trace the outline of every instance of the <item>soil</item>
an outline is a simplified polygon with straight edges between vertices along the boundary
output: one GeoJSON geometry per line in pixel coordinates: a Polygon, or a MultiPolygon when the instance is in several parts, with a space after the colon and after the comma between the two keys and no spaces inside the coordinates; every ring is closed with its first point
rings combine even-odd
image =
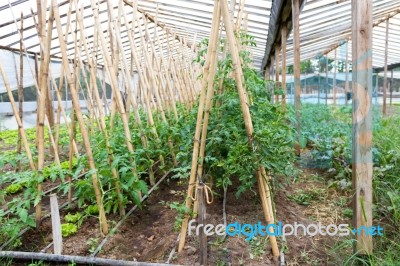
{"type": "MultiPolygon", "coordinates": [[[[157,190],[153,192],[145,202],[143,208],[135,210],[132,215],[127,218],[115,234],[111,236],[97,257],[135,261],[165,263],[169,258],[172,250],[177,247],[178,231],[174,229],[177,213],[168,206],[172,202],[182,202],[187,189],[187,185],[176,180],[164,180],[157,190]]],[[[349,222],[342,218],[342,209],[348,206],[340,206],[336,204],[338,197],[348,197],[344,192],[342,194],[335,189],[328,189],[326,181],[318,170],[303,169],[303,176],[296,182],[283,180],[279,181],[280,187],[275,196],[275,201],[277,212],[277,219],[285,223],[301,222],[306,225],[319,221],[323,224],[349,222]],[[297,203],[287,196],[297,194],[301,191],[311,191],[316,190],[320,194],[317,200],[311,202],[306,206],[297,203]]],[[[209,236],[208,241],[208,265],[279,265],[278,259],[272,257],[271,250],[268,238],[258,237],[250,242],[241,237],[227,237],[209,236]]],[[[286,265],[335,265],[330,252],[337,239],[330,237],[305,237],[301,235],[288,237],[285,243],[279,238],[279,246],[283,248],[286,265]]],[[[233,189],[238,184],[234,184],[228,189],[226,205],[227,223],[239,222],[253,224],[264,220],[260,201],[256,192],[248,191],[237,198],[233,189]]],[[[84,221],[77,234],[63,239],[63,254],[72,255],[87,256],[91,254],[90,249],[97,246],[103,238],[100,233],[98,219],[93,216],[84,221]],[[94,244],[88,244],[89,239],[94,244]]],[[[23,245],[19,250],[39,252],[52,242],[51,229],[51,220],[47,217],[38,230],[31,230],[24,234],[22,241],[23,245]]],[[[189,265],[199,265],[198,250],[198,236],[187,236],[185,248],[181,253],[174,253],[170,260],[172,264],[189,265]]],[[[222,209],[223,201],[223,191],[214,188],[216,195],[212,204],[207,206],[207,223],[216,225],[224,223],[222,209]]],[[[119,216],[109,214],[108,219],[111,229],[119,220],[119,216]]],[[[69,212],[73,213],[78,210],[75,205],[72,210],[61,210],[62,222],[64,216],[69,212]]],[[[45,252],[51,253],[52,247],[45,252]]]]}

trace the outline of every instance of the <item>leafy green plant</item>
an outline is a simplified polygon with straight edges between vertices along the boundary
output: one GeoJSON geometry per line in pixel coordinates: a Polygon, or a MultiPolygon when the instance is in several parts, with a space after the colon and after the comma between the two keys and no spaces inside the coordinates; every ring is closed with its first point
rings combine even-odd
{"type": "Polygon", "coordinates": [[[97,238],[89,238],[89,239],[86,243],[86,245],[90,248],[87,250],[91,253],[93,253],[96,249],[99,244],[99,239],[97,238]]]}
{"type": "Polygon", "coordinates": [[[70,223],[63,223],[62,225],[61,223],[61,227],[62,235],[63,237],[67,237],[73,235],[77,233],[78,229],[77,225],[70,223]]]}
{"type": "Polygon", "coordinates": [[[23,187],[20,183],[15,183],[17,184],[12,184],[6,187],[5,189],[6,193],[10,194],[14,194],[19,192],[21,191],[23,187]]]}
{"type": "Polygon", "coordinates": [[[76,223],[83,218],[83,215],[80,213],[78,212],[74,214],[68,213],[69,214],[65,215],[64,220],[68,223],[76,223]]]}

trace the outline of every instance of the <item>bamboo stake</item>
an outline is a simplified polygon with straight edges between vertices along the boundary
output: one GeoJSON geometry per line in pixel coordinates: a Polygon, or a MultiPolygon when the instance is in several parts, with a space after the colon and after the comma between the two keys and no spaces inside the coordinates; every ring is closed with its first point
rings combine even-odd
{"type": "MultiPolygon", "coordinates": [[[[191,195],[192,195],[196,179],[197,169],[197,163],[198,161],[200,141],[204,107],[206,95],[207,85],[207,81],[210,69],[212,52],[212,44],[217,42],[219,23],[219,18],[213,15],[212,24],[212,30],[210,36],[210,43],[208,47],[207,55],[204,67],[203,74],[199,104],[195,134],[194,139],[194,145],[192,157],[191,171],[189,179],[189,183],[185,205],[186,209],[191,209],[192,204],[192,200],[191,195]]],[[[182,251],[184,246],[186,237],[189,216],[190,215],[186,214],[181,227],[181,231],[178,249],[178,253],[182,251]]],[[[213,14],[218,14],[219,10],[219,0],[214,0],[214,7],[213,14]]]]}
{"type": "MultiPolygon", "coordinates": [[[[236,41],[234,37],[234,31],[231,18],[228,9],[227,3],[225,0],[221,0],[221,5],[222,15],[226,32],[227,37],[232,57],[232,61],[235,77],[236,82],[245,124],[246,130],[248,136],[250,148],[254,149],[253,144],[253,127],[249,107],[247,103],[247,98],[246,92],[243,86],[242,79],[243,74],[241,64],[237,47],[236,41]]],[[[279,256],[279,250],[276,241],[275,237],[269,236],[272,248],[273,256],[279,256]]],[[[263,205],[263,209],[268,211],[268,207],[266,206],[264,201],[263,205]]],[[[263,197],[264,188],[260,192],[260,196],[263,197]]],[[[265,195],[267,199],[271,199],[269,193],[265,195]]],[[[263,167],[259,167],[258,171],[263,171],[263,167]]],[[[271,210],[269,207],[269,212],[266,214],[271,215],[271,210]]]]}
{"type": "MultiPolygon", "coordinates": [[[[38,95],[37,128],[37,138],[38,144],[37,148],[38,152],[38,167],[37,167],[39,175],[43,175],[42,171],[44,166],[45,156],[44,129],[45,118],[46,100],[46,96],[48,92],[48,85],[47,81],[48,77],[48,71],[50,59],[50,53],[53,23],[54,19],[54,14],[52,10],[50,10],[50,13],[47,38],[45,38],[44,33],[45,14],[38,18],[39,22],[39,32],[41,36],[40,41],[44,44],[41,47],[41,55],[40,76],[39,85],[40,95],[38,95]]],[[[37,227],[40,224],[42,212],[41,194],[42,190],[42,185],[40,182],[37,187],[37,193],[40,200],[35,207],[35,218],[37,227]]],[[[38,11],[41,7],[38,2],[38,11]]]]}
{"type": "Polygon", "coordinates": [[[81,131],[84,144],[88,159],[89,166],[92,173],[92,181],[94,189],[100,217],[100,222],[103,234],[108,234],[108,226],[101,198],[101,192],[99,186],[99,182],[97,178],[96,169],[90,143],[84,121],[81,110],[79,104],[76,87],[71,78],[71,74],[67,58],[65,43],[62,37],[63,36],[62,32],[60,19],[56,0],[52,0],[52,9],[54,13],[59,41],[62,54],[62,60],[66,73],[66,75],[73,99],[73,104],[76,111],[77,116],[81,131]]]}
{"type": "MultiPolygon", "coordinates": [[[[157,69],[158,73],[158,75],[155,73],[149,61],[149,57],[148,57],[147,53],[144,53],[148,63],[149,64],[150,78],[151,84],[155,92],[156,100],[157,98],[157,103],[159,107],[161,112],[161,116],[162,120],[165,125],[169,125],[168,124],[162,103],[162,100],[160,95],[158,91],[158,86],[157,86],[155,81],[153,78],[154,76],[158,77],[157,76],[161,79],[160,74],[160,70],[159,68],[157,69]]],[[[173,144],[171,138],[168,138],[168,143],[173,161],[174,166],[177,166],[178,164],[176,160],[176,156],[175,156],[173,144]]],[[[153,52],[155,58],[156,54],[155,48],[153,43],[151,41],[150,45],[153,52]]],[[[145,28],[146,30],[146,34],[149,35],[149,34],[146,26],[145,28]]],[[[144,19],[145,23],[145,25],[147,25],[147,21],[148,20],[144,19]]],[[[144,41],[143,35],[141,38],[143,43],[144,41]]]]}
{"type": "Polygon", "coordinates": [[[7,91],[10,102],[13,112],[15,118],[18,125],[18,129],[20,136],[21,134],[21,139],[28,158],[29,164],[32,171],[36,171],[36,168],[28,142],[26,136],[25,132],[23,128],[23,124],[21,119],[18,114],[18,112],[12,92],[9,84],[8,79],[3,69],[1,62],[0,63],[0,70],[4,83],[5,87],[7,91]]]}
{"type": "MultiPolygon", "coordinates": [[[[108,70],[108,74],[110,78],[111,84],[116,102],[116,106],[119,111],[121,116],[125,134],[126,139],[125,140],[128,150],[132,154],[134,153],[134,149],[132,144],[131,135],[128,122],[128,115],[125,111],[120,93],[119,93],[117,77],[115,71],[112,71],[118,68],[113,63],[107,51],[106,42],[100,25],[98,16],[99,16],[98,8],[94,6],[96,6],[94,0],[92,0],[91,3],[94,15],[94,18],[98,34],[98,36],[100,39],[101,48],[106,68],[108,70]]],[[[123,50],[120,42],[119,33],[117,32],[111,31],[110,34],[116,42],[122,51],[123,50]]],[[[131,156],[132,168],[133,175],[137,177],[136,167],[132,157],[131,156]]],[[[110,12],[110,18],[112,22],[114,21],[113,14],[114,13],[110,12]]],[[[108,6],[112,6],[110,2],[111,1],[107,1],[108,6]]],[[[124,53],[122,53],[123,57],[124,59],[124,53]]],[[[124,71],[121,72],[124,74],[124,71]]]]}

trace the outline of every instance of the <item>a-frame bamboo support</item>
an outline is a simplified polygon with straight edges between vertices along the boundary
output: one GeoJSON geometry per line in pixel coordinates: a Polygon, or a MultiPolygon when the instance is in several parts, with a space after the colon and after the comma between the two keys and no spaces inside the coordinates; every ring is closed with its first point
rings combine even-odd
{"type": "MultiPolygon", "coordinates": [[[[206,98],[207,84],[207,79],[209,74],[211,63],[213,46],[217,44],[218,38],[218,31],[220,18],[216,16],[213,16],[212,25],[209,44],[207,52],[207,55],[204,67],[201,88],[197,118],[195,133],[194,138],[194,146],[192,156],[191,173],[190,171],[189,183],[185,205],[187,209],[192,209],[192,198],[191,196],[195,187],[197,175],[197,164],[199,157],[200,138],[201,136],[204,108],[206,98]]],[[[186,238],[187,229],[189,218],[189,214],[186,214],[181,227],[181,231],[178,249],[178,253],[183,250],[186,238]]],[[[214,0],[214,7],[213,14],[217,14],[220,12],[219,9],[218,0],[214,0]]]]}
{"type": "MultiPolygon", "coordinates": [[[[232,58],[233,69],[241,105],[247,135],[250,147],[254,150],[253,135],[253,127],[248,102],[248,97],[245,89],[243,85],[243,73],[237,43],[235,39],[233,23],[225,0],[220,1],[216,0],[214,3],[214,8],[212,28],[203,75],[202,85],[194,142],[191,174],[189,180],[189,184],[185,207],[191,210],[192,204],[192,196],[194,185],[200,181],[195,178],[201,179],[199,172],[202,168],[202,146],[206,136],[209,111],[211,107],[211,101],[214,88],[214,74],[213,74],[216,58],[216,49],[218,38],[219,22],[220,18],[219,14],[222,14],[223,21],[232,58]],[[200,158],[200,164],[197,163],[200,158]],[[199,152],[199,145],[200,147],[200,155],[199,152]]],[[[272,204],[267,176],[264,168],[260,166],[257,170],[256,175],[259,186],[259,190],[263,209],[267,223],[274,223],[274,218],[272,210],[272,204]]],[[[182,251],[185,243],[189,215],[186,215],[182,223],[178,252],[182,251]]],[[[278,257],[279,251],[275,236],[270,236],[273,255],[278,257]]],[[[270,231],[273,231],[272,227],[270,231]]]]}
{"type": "Polygon", "coordinates": [[[99,187],[99,183],[96,172],[96,168],[88,135],[87,131],[79,103],[78,94],[74,83],[71,76],[71,72],[69,66],[64,39],[62,38],[63,34],[59,15],[57,2],[56,0],[52,0],[52,8],[54,15],[60,46],[62,53],[62,60],[68,83],[73,99],[73,105],[76,112],[77,118],[79,123],[83,141],[88,159],[89,166],[91,171],[92,171],[91,175],[97,203],[99,211],[100,218],[100,222],[103,234],[108,234],[108,226],[106,217],[103,205],[101,198],[101,192],[99,187]]]}

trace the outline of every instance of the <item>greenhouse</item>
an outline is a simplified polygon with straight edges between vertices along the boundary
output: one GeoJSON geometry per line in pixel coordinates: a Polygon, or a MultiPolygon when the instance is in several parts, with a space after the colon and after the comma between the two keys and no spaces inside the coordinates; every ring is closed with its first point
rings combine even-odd
{"type": "Polygon", "coordinates": [[[280,265],[400,265],[400,5],[398,0],[17,0],[0,0],[0,265],[280,265]]]}

